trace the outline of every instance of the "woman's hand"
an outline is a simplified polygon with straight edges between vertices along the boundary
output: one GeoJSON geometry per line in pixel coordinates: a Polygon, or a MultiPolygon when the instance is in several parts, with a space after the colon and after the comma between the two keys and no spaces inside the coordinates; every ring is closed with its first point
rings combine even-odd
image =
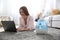
{"type": "Polygon", "coordinates": [[[18,26],[17,31],[22,31],[24,30],[27,31],[31,29],[27,27],[21,28],[23,27],[19,27],[18,26]]]}
{"type": "Polygon", "coordinates": [[[17,31],[22,31],[22,29],[23,28],[19,27],[18,26],[17,31]]]}
{"type": "Polygon", "coordinates": [[[26,27],[23,29],[27,31],[28,30],[30,30],[30,28],[26,27]]]}

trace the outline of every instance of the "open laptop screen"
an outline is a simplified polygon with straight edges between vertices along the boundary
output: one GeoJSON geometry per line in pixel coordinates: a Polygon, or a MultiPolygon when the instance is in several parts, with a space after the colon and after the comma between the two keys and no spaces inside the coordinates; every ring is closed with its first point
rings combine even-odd
{"type": "Polygon", "coordinates": [[[14,21],[1,21],[3,26],[4,30],[10,32],[16,32],[16,29],[14,21]]]}

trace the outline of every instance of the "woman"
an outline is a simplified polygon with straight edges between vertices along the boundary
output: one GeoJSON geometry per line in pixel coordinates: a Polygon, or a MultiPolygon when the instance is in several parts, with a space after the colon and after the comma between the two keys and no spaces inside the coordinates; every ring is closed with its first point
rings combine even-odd
{"type": "Polygon", "coordinates": [[[17,29],[18,31],[27,30],[32,30],[34,28],[34,24],[33,19],[29,14],[28,10],[27,9],[25,6],[22,6],[19,10],[19,12],[21,16],[19,19],[19,27],[17,29]]]}

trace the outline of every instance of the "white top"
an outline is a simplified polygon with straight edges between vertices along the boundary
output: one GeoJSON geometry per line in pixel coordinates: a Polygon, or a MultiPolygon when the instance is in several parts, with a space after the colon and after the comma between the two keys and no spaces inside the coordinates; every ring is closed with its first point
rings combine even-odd
{"type": "Polygon", "coordinates": [[[27,21],[27,25],[25,25],[24,20],[21,16],[19,19],[19,27],[24,27],[22,28],[27,27],[31,29],[34,29],[34,22],[32,17],[30,16],[28,16],[27,21]]]}

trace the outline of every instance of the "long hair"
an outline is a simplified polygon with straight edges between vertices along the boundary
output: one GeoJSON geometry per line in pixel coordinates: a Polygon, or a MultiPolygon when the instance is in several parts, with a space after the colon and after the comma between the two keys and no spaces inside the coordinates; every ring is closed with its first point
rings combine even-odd
{"type": "Polygon", "coordinates": [[[21,10],[22,9],[26,16],[30,16],[29,15],[28,9],[24,6],[23,6],[18,10],[21,10]]]}

